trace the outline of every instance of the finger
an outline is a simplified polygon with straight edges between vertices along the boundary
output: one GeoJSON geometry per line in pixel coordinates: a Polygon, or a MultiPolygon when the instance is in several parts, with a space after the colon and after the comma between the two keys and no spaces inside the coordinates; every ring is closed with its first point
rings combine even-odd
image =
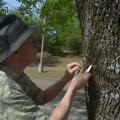
{"type": "Polygon", "coordinates": [[[79,63],[75,62],[71,63],[70,62],[70,66],[81,66],[79,63]]]}
{"type": "Polygon", "coordinates": [[[80,74],[80,69],[75,71],[75,75],[73,76],[76,76],[80,74]]]}
{"type": "Polygon", "coordinates": [[[76,66],[69,71],[72,73],[76,71],[80,71],[80,67],[78,66],[76,66]]]}
{"type": "Polygon", "coordinates": [[[91,73],[87,73],[88,77],[90,78],[91,77],[91,73]]]}
{"type": "Polygon", "coordinates": [[[81,67],[81,65],[79,63],[75,62],[68,64],[68,67],[71,68],[75,66],[77,66],[81,67]]]}
{"type": "Polygon", "coordinates": [[[89,80],[91,76],[91,73],[83,73],[86,75],[86,79],[88,79],[89,80]]]}

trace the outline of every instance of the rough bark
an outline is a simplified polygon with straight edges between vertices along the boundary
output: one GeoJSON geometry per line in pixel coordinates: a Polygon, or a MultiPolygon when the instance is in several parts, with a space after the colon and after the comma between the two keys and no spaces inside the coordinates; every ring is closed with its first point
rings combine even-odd
{"type": "Polygon", "coordinates": [[[94,76],[90,82],[89,81],[88,94],[88,99],[89,97],[88,106],[88,116],[89,120],[120,120],[120,0],[76,0],[76,6],[78,10],[78,14],[82,31],[82,35],[84,46],[85,63],[85,67],[89,66],[91,63],[94,67],[93,68],[94,76]]]}

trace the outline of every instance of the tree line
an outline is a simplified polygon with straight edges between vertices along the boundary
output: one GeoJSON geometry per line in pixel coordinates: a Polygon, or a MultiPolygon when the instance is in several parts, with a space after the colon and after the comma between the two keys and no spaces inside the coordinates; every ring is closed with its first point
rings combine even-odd
{"type": "Polygon", "coordinates": [[[61,54],[65,51],[71,51],[78,54],[81,54],[82,50],[82,39],[81,41],[79,22],[77,14],[74,0],[68,0],[70,1],[64,0],[31,0],[33,1],[27,0],[15,0],[19,2],[20,6],[17,8],[10,9],[7,7],[6,6],[7,3],[3,0],[1,0],[0,3],[0,14],[1,16],[5,14],[11,14],[9,13],[17,14],[24,19],[25,22],[33,24],[33,23],[37,23],[39,25],[39,29],[35,34],[39,41],[41,41],[43,33],[45,35],[45,39],[44,50],[54,54],[61,54]],[[43,28],[44,26],[44,30],[43,32],[43,28]],[[44,22],[45,19],[45,24],[44,22]]]}

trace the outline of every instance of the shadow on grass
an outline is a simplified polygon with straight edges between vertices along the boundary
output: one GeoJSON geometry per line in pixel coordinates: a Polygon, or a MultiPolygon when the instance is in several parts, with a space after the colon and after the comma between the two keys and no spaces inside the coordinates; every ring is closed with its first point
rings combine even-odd
{"type": "Polygon", "coordinates": [[[45,64],[47,66],[51,67],[55,67],[56,65],[57,64],[62,62],[58,59],[60,58],[56,56],[46,56],[48,57],[44,57],[43,60],[43,64],[45,64]]]}
{"type": "MultiPolygon", "coordinates": [[[[86,102],[85,98],[85,94],[83,93],[77,92],[73,102],[72,105],[70,112],[68,116],[68,119],[66,120],[87,120],[87,114],[86,105],[85,100],[86,102]]],[[[55,99],[44,106],[41,108],[49,115],[50,115],[52,110],[54,109],[63,97],[65,95],[65,91],[62,91],[55,99]]]]}
{"type": "MultiPolygon", "coordinates": [[[[62,62],[58,59],[60,58],[56,56],[46,56],[48,57],[44,57],[43,60],[43,65],[50,67],[56,67],[56,63],[57,64],[62,62]]],[[[37,67],[39,64],[40,63],[40,59],[38,57],[35,62],[30,65],[32,67],[37,67]]]]}
{"type": "MultiPolygon", "coordinates": [[[[66,65],[67,64],[75,61],[81,64],[82,64],[82,59],[78,56],[72,55],[58,56],[54,56],[50,54],[51,55],[44,55],[43,62],[43,66],[50,67],[59,67],[64,68],[66,65]]],[[[40,62],[40,58],[38,57],[41,55],[37,55],[36,57],[36,61],[29,66],[33,67],[37,67],[38,66],[40,62]]]]}

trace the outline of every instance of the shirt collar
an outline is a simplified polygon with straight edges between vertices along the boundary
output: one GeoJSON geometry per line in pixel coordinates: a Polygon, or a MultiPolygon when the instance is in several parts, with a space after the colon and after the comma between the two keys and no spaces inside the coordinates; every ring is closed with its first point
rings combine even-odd
{"type": "Polygon", "coordinates": [[[19,75],[15,72],[9,67],[7,65],[1,64],[0,65],[0,70],[3,71],[14,79],[18,79],[22,76],[20,75],[19,75]]]}

